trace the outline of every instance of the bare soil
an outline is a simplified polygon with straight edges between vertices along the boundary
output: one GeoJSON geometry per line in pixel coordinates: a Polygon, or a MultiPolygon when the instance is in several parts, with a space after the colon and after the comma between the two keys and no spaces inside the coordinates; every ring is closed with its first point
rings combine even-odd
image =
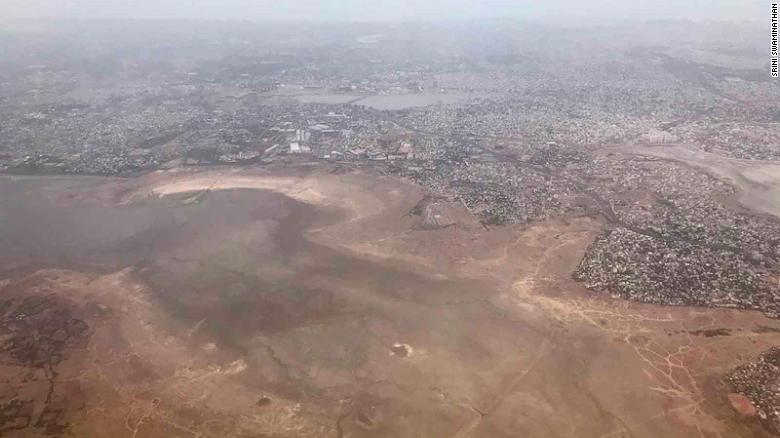
{"type": "Polygon", "coordinates": [[[323,167],[282,169],[172,170],[133,179],[55,177],[0,179],[0,337],[0,432],[3,436],[154,437],[198,436],[351,437],[735,437],[765,436],[746,405],[737,411],[721,379],[731,369],[779,341],[780,323],[754,312],[653,306],[610,299],[587,291],[570,276],[602,224],[586,218],[484,229],[455,205],[446,206],[446,227],[422,227],[425,217],[408,214],[424,196],[419,188],[396,179],[360,171],[336,174],[323,167]]]}

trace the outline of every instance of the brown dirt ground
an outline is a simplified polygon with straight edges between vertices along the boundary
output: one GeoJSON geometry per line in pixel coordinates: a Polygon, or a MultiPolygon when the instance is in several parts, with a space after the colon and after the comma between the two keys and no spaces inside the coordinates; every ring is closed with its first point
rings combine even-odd
{"type": "Polygon", "coordinates": [[[601,224],[584,218],[486,229],[454,206],[451,214],[457,225],[429,231],[418,226],[422,218],[407,214],[424,195],[416,186],[364,170],[337,175],[324,168],[291,169],[173,170],[130,180],[95,178],[0,179],[3,194],[0,263],[0,337],[0,431],[4,436],[233,437],[737,437],[764,436],[756,420],[733,409],[721,378],[732,368],[778,342],[780,323],[753,312],[641,305],[590,293],[570,276],[601,224]]]}

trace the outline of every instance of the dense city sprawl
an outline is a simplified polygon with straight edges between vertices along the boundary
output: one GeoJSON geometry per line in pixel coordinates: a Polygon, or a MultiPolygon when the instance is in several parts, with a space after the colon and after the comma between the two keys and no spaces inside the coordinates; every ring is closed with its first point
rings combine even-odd
{"type": "Polygon", "coordinates": [[[732,390],[746,397],[750,402],[755,413],[774,434],[780,433],[780,347],[773,347],[754,360],[738,367],[727,377],[727,381],[732,390]]]}

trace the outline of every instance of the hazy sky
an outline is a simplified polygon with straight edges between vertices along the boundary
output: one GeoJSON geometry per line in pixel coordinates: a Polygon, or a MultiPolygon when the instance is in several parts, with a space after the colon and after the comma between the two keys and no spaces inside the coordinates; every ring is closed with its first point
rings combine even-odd
{"type": "Polygon", "coordinates": [[[382,21],[479,18],[490,17],[529,18],[584,17],[657,19],[655,18],[768,20],[768,1],[758,0],[394,0],[152,0],[0,0],[0,17],[53,18],[181,18],[210,19],[382,21]]]}

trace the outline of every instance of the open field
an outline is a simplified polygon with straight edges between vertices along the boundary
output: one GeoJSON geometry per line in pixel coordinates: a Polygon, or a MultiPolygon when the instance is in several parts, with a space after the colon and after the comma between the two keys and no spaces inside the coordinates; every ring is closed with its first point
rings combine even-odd
{"type": "Polygon", "coordinates": [[[721,381],[726,372],[777,343],[780,322],[751,311],[659,306],[626,302],[588,291],[570,276],[603,224],[593,218],[561,219],[486,229],[463,212],[446,214],[456,225],[429,230],[420,225],[424,218],[409,213],[424,195],[418,186],[368,171],[335,172],[328,166],[159,171],[136,179],[76,177],[3,177],[0,234],[2,357],[0,429],[6,436],[121,436],[436,437],[735,437],[764,436],[755,421],[731,408],[741,402],[721,381]]]}

